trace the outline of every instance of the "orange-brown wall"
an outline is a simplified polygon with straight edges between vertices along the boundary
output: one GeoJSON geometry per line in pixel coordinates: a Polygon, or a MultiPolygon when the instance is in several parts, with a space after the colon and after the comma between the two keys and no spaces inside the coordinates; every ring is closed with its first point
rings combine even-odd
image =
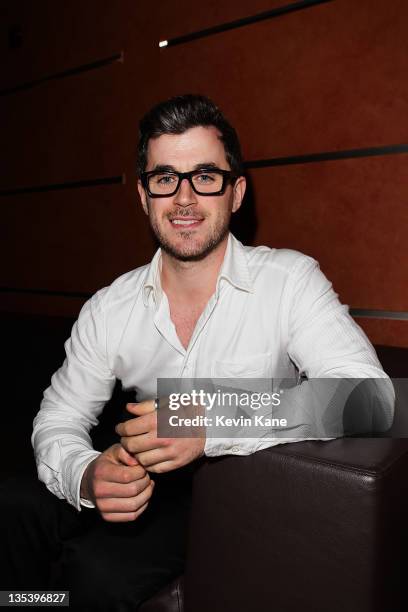
{"type": "MultiPolygon", "coordinates": [[[[136,196],[134,166],[138,119],[152,104],[171,95],[190,91],[207,94],[216,100],[240,132],[246,162],[408,143],[408,40],[406,33],[408,6],[405,0],[334,0],[159,50],[158,42],[290,4],[284,0],[214,0],[203,3],[163,0],[154,3],[81,1],[27,3],[20,0],[2,2],[1,27],[5,42],[11,27],[19,26],[22,45],[5,51],[0,72],[2,154],[0,184],[2,215],[1,244],[1,309],[7,311],[68,315],[76,314],[84,297],[124,272],[149,260],[155,247],[136,196]],[[106,59],[107,63],[11,92],[14,87],[106,59]],[[66,183],[111,178],[113,183],[69,188],[66,183]],[[31,192],[30,187],[56,185],[64,188],[31,192]]],[[[305,163],[274,165],[249,170],[251,195],[241,216],[241,229],[250,222],[253,232],[242,232],[254,244],[296,248],[316,257],[342,299],[352,308],[371,311],[371,317],[358,319],[374,342],[408,347],[408,320],[401,320],[408,311],[407,172],[408,153],[305,163]]]]}

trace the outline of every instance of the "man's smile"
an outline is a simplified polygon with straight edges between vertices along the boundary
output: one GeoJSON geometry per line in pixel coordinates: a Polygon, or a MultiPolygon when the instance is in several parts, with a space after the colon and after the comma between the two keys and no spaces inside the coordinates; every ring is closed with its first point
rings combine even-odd
{"type": "Polygon", "coordinates": [[[194,217],[174,217],[169,220],[172,225],[177,228],[192,228],[197,227],[203,222],[204,218],[202,217],[194,217]]]}

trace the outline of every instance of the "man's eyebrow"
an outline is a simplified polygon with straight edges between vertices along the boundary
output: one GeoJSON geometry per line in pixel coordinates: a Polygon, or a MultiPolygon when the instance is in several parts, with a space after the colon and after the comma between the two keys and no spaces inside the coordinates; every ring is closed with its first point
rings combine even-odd
{"type": "MultiPolygon", "coordinates": [[[[152,170],[152,171],[157,172],[178,172],[174,166],[165,164],[156,164],[152,170]]],[[[220,168],[216,163],[212,162],[206,162],[200,163],[195,165],[192,169],[193,170],[216,169],[220,168]]]]}
{"type": "Polygon", "coordinates": [[[176,172],[176,170],[173,166],[164,164],[156,164],[152,170],[152,171],[157,172],[176,172]]]}
{"type": "Polygon", "coordinates": [[[219,168],[218,165],[213,162],[204,162],[206,163],[201,163],[197,164],[194,166],[194,170],[208,169],[215,168],[213,169],[217,169],[219,168]]]}

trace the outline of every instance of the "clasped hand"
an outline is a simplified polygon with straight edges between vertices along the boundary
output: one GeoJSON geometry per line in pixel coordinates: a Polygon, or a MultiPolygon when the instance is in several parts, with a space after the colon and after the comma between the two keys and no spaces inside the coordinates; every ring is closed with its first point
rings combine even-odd
{"type": "Polygon", "coordinates": [[[154,488],[154,481],[150,479],[149,475],[143,466],[119,444],[114,444],[89,463],[86,468],[82,477],[80,491],[81,497],[92,502],[105,521],[118,522],[133,521],[143,513],[147,507],[154,488]]]}
{"type": "Polygon", "coordinates": [[[80,497],[91,501],[105,520],[112,522],[124,522],[136,520],[147,508],[154,489],[154,481],[150,479],[148,472],[162,473],[182,467],[203,454],[205,440],[204,436],[192,438],[157,438],[157,414],[154,408],[154,401],[147,401],[137,404],[128,404],[127,409],[136,417],[117,426],[116,431],[121,436],[121,444],[115,444],[107,449],[87,465],[81,480],[80,497]]]}
{"type": "Polygon", "coordinates": [[[116,426],[116,431],[121,437],[120,443],[128,452],[136,458],[141,465],[145,467],[148,472],[161,473],[179,468],[191,462],[202,455],[204,451],[205,439],[203,432],[203,437],[181,438],[158,438],[157,433],[157,413],[154,407],[154,401],[150,400],[135,404],[127,404],[127,410],[136,417],[116,426]]]}

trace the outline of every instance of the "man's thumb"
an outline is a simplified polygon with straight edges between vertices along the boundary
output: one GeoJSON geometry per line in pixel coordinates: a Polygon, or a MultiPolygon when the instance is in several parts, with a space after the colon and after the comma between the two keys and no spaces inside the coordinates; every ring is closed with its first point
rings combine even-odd
{"type": "Polygon", "coordinates": [[[125,465],[131,466],[138,465],[139,463],[137,459],[127,451],[121,444],[117,452],[117,456],[118,462],[119,462],[125,465]]]}

